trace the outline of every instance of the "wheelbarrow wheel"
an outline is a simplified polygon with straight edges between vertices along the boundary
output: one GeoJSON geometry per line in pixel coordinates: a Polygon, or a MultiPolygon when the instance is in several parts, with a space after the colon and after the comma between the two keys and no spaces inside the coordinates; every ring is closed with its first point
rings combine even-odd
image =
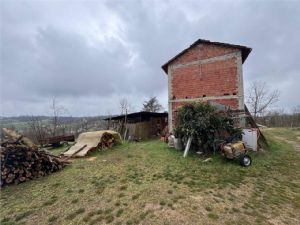
{"type": "Polygon", "coordinates": [[[240,165],[246,167],[250,166],[252,162],[252,160],[250,156],[246,154],[244,154],[240,156],[240,165]]]}

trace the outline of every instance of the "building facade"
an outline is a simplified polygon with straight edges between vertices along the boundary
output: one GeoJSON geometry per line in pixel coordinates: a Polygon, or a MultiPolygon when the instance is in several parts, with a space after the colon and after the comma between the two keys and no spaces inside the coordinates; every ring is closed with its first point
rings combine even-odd
{"type": "Polygon", "coordinates": [[[195,101],[211,101],[228,106],[232,109],[239,110],[244,110],[243,65],[251,50],[250,48],[243,46],[217,42],[212,42],[207,40],[199,39],[189,47],[174,57],[162,66],[162,68],[168,76],[168,124],[169,133],[173,131],[175,124],[177,108],[185,103],[195,101]]]}

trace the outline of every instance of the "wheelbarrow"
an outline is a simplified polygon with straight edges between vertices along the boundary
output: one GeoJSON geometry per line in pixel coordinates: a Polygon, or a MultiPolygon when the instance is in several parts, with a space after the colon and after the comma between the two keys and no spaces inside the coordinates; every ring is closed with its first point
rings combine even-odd
{"type": "Polygon", "coordinates": [[[235,159],[239,159],[239,162],[241,166],[247,167],[251,165],[252,161],[251,157],[248,154],[248,150],[246,147],[244,142],[242,141],[231,142],[227,143],[226,141],[221,141],[221,143],[219,143],[219,147],[222,155],[229,159],[233,160],[235,159]]]}

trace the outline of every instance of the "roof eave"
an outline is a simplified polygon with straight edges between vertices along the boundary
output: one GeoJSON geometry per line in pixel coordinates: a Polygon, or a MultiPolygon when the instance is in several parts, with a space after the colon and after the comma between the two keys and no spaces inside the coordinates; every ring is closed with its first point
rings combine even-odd
{"type": "Polygon", "coordinates": [[[252,50],[251,48],[245,46],[237,45],[226,43],[216,42],[212,42],[208,40],[203,39],[199,39],[196,41],[187,48],[182,51],[176,55],[168,61],[161,67],[168,76],[168,65],[174,61],[177,58],[196,45],[200,44],[201,43],[205,43],[219,45],[227,46],[237,48],[241,50],[242,54],[242,63],[244,63],[252,50]]]}

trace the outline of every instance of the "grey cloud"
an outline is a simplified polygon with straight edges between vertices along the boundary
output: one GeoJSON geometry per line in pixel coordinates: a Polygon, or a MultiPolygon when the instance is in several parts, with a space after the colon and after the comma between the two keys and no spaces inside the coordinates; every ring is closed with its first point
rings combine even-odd
{"type": "Polygon", "coordinates": [[[297,61],[300,56],[298,44],[300,17],[300,2],[283,2],[208,2],[192,1],[168,1],[164,2],[152,1],[130,1],[70,2],[65,1],[55,2],[50,1],[42,2],[31,1],[27,2],[12,1],[1,1],[1,76],[2,114],[7,115],[32,114],[45,114],[52,96],[56,96],[69,110],[72,115],[92,115],[118,112],[118,98],[125,97],[131,100],[137,110],[141,109],[141,103],[149,96],[158,96],[166,108],[167,96],[167,77],[160,68],[167,60],[199,38],[250,46],[253,50],[244,66],[244,78],[246,88],[252,80],[263,80],[268,82],[271,87],[280,89],[282,95],[279,107],[290,108],[299,103],[300,90],[296,87],[299,80],[300,66],[297,61]]]}

